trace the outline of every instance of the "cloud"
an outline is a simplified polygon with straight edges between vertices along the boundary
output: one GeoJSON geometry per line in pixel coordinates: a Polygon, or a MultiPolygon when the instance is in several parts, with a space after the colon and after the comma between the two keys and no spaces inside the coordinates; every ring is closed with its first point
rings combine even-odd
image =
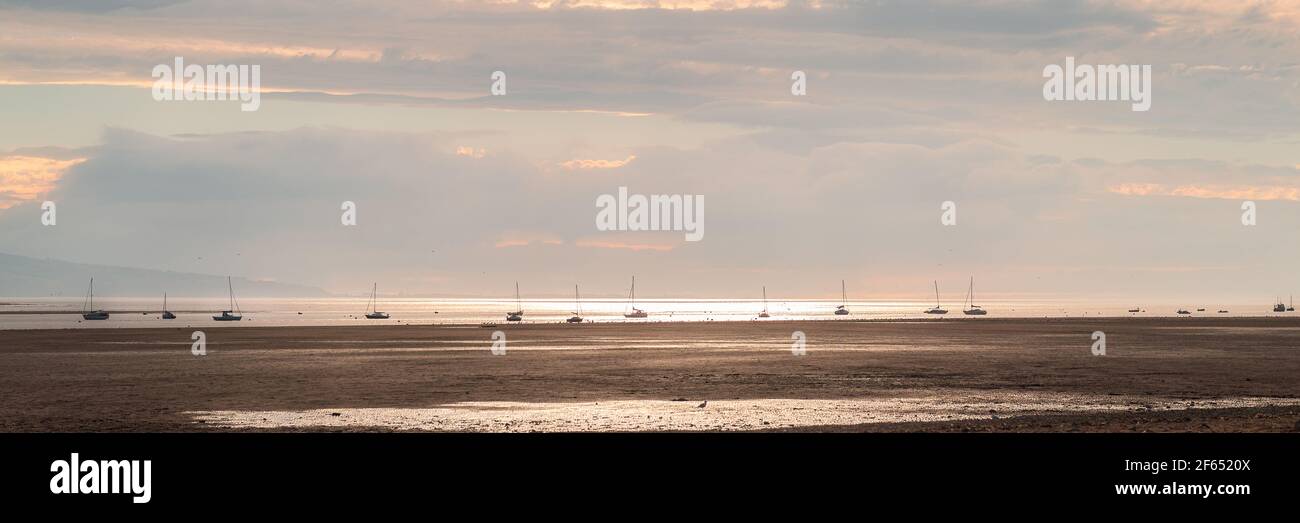
{"type": "Polygon", "coordinates": [[[613,180],[597,169],[550,173],[545,163],[510,150],[511,135],[476,135],[476,146],[499,152],[475,160],[455,154],[464,137],[454,133],[402,133],[309,127],[288,131],[161,137],[109,128],[101,146],[83,152],[86,160],[57,179],[49,197],[59,202],[59,226],[41,228],[31,201],[0,211],[0,252],[127,266],[272,278],[349,292],[377,280],[408,293],[507,295],[503,282],[524,281],[539,295],[560,294],[577,280],[594,291],[622,288],[628,272],[654,283],[655,292],[696,296],[725,294],[757,285],[752,275],[762,273],[765,284],[802,296],[842,277],[876,294],[922,293],[932,279],[963,281],[973,273],[999,292],[1090,292],[1116,288],[1159,290],[1191,285],[1198,275],[1183,272],[1135,281],[1115,275],[1154,266],[1249,267],[1250,275],[1196,286],[1222,285],[1230,292],[1264,288],[1290,270],[1282,261],[1300,256],[1294,242],[1277,242],[1300,222],[1300,212],[1261,207],[1260,227],[1243,231],[1236,206],[1205,198],[1139,199],[1109,191],[1120,185],[1259,187],[1287,186],[1297,176],[1293,169],[1189,160],[1049,162],[989,140],[940,141],[933,145],[844,140],[789,149],[765,147],[762,137],[717,140],[694,148],[648,147],[613,180]],[[638,194],[704,194],[710,233],[703,242],[684,243],[679,233],[600,233],[595,226],[596,196],[616,192],[621,185],[638,194]],[[945,228],[938,222],[944,200],[958,203],[958,226],[945,228]],[[340,201],[357,203],[358,226],[340,225],[340,201]],[[1024,279],[1025,267],[1080,267],[1069,273],[1038,273],[1042,279],[1024,279]],[[1261,257],[1241,260],[1239,248],[1257,249],[1261,257]]]}
{"type": "Polygon", "coordinates": [[[1044,3],[992,1],[734,1],[412,2],[347,0],[310,5],[196,0],[188,2],[0,3],[0,108],[8,117],[0,147],[81,144],[108,124],[99,146],[66,157],[28,149],[4,154],[86,162],[6,180],[0,248],[31,255],[199,272],[249,274],[349,291],[380,276],[414,292],[487,292],[502,281],[529,280],[539,289],[621,283],[630,270],[666,291],[708,294],[753,287],[753,273],[789,289],[830,288],[841,277],[880,292],[924,292],[933,278],[978,278],[1001,290],[1197,289],[1216,284],[1238,293],[1287,281],[1286,260],[1300,257],[1286,237],[1300,219],[1294,206],[1300,94],[1295,2],[1238,3],[1158,0],[1134,4],[1078,0],[1044,3]],[[696,243],[595,233],[593,199],[622,185],[642,194],[704,194],[708,200],[709,239],[696,243]],[[261,64],[266,95],[262,110],[250,115],[197,104],[156,105],[148,97],[149,71],[179,55],[194,64],[261,64]],[[1070,55],[1085,63],[1152,64],[1154,109],[1137,115],[1124,104],[1048,103],[1041,98],[1041,69],[1070,55]],[[1190,271],[1159,278],[1129,278],[1147,267],[1242,267],[1243,276],[1202,283],[1190,271]],[[33,190],[59,199],[59,227],[41,229],[34,219],[33,190]],[[1233,198],[1263,201],[1258,228],[1241,229],[1233,198]],[[343,199],[359,204],[360,226],[343,229],[337,217],[343,199]],[[936,227],[939,205],[946,200],[959,204],[957,228],[936,227]],[[808,97],[790,95],[792,70],[808,72],[808,97]],[[509,95],[490,96],[491,72],[507,72],[509,95]],[[1070,266],[1069,277],[1044,269],[1027,283],[1018,271],[1070,266]]]}
{"type": "Polygon", "coordinates": [[[567,170],[611,169],[623,167],[627,165],[637,158],[635,155],[629,155],[625,159],[621,160],[585,159],[575,159],[563,162],[559,165],[567,170]]]}
{"type": "Polygon", "coordinates": [[[1,6],[0,83],[148,86],[151,67],[182,55],[191,63],[260,64],[265,88],[289,98],[339,103],[415,104],[534,111],[597,111],[610,114],[668,114],[688,120],[813,129],[817,121],[843,128],[905,128],[928,120],[972,126],[1050,127],[1061,121],[1127,131],[1137,125],[1163,135],[1208,130],[1249,139],[1295,132],[1291,123],[1300,118],[1300,70],[1283,58],[1300,53],[1294,4],[1281,2],[1246,5],[1206,2],[1156,1],[1135,5],[1079,0],[1045,3],[985,1],[778,2],[708,1],[451,2],[425,3],[341,1],[305,9],[247,1],[232,3],[196,0],[184,3],[142,2],[155,9],[101,9],[103,4],[62,2],[63,9],[34,11],[1,6]],[[1140,119],[1061,104],[1041,104],[1039,70],[1073,55],[1087,63],[1137,63],[1154,65],[1156,110],[1140,119]],[[809,102],[789,107],[789,72],[798,69],[810,73],[809,102]],[[498,69],[509,74],[509,96],[488,96],[489,74],[498,69]],[[290,21],[302,30],[283,30],[290,21]]]}
{"type": "Polygon", "coordinates": [[[1300,184],[1288,187],[1200,185],[1192,185],[1170,186],[1149,184],[1121,184],[1108,187],[1108,191],[1128,196],[1165,196],[1199,198],[1241,200],[1277,200],[1300,201],[1300,184]]]}
{"type": "Polygon", "coordinates": [[[84,162],[85,158],[61,159],[27,156],[1,156],[0,161],[0,209],[9,208],[21,202],[34,200],[54,189],[57,182],[68,169],[84,162]]]}
{"type": "Polygon", "coordinates": [[[485,157],[487,153],[486,149],[480,148],[476,149],[472,147],[462,146],[458,146],[456,149],[456,155],[478,159],[485,157]]]}

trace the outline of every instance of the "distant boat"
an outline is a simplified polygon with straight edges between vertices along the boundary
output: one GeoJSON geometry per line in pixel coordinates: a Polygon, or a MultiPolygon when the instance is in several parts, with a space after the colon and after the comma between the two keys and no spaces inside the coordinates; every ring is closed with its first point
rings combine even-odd
{"type": "Polygon", "coordinates": [[[760,318],[768,318],[771,316],[768,312],[768,304],[766,295],[765,286],[763,286],[763,309],[758,316],[760,318]]]}
{"type": "Polygon", "coordinates": [[[388,313],[377,311],[377,282],[375,282],[372,288],[372,294],[367,309],[370,311],[364,316],[368,319],[389,319],[390,317],[388,313]]]}
{"type": "Polygon", "coordinates": [[[1275,304],[1273,308],[1273,312],[1287,312],[1288,310],[1287,305],[1279,300],[1275,304]]]}
{"type": "Polygon", "coordinates": [[[1229,311],[1227,310],[1218,310],[1217,313],[1222,314],[1229,313],[1229,311]]]}
{"type": "Polygon", "coordinates": [[[1196,311],[1199,312],[1203,312],[1207,309],[1203,308],[1197,308],[1196,311]]]}
{"type": "Polygon", "coordinates": [[[932,308],[925,311],[926,314],[945,314],[949,311],[940,307],[939,300],[939,293],[937,285],[937,279],[934,283],[935,288],[936,300],[936,306],[932,308]]]}
{"type": "Polygon", "coordinates": [[[233,288],[230,277],[228,275],[228,288],[230,300],[230,309],[222,311],[221,315],[211,317],[216,321],[238,321],[242,320],[242,313],[239,312],[237,304],[234,299],[233,292],[233,288]]]}
{"type": "Polygon", "coordinates": [[[629,300],[629,304],[631,307],[631,312],[624,314],[625,318],[645,318],[649,315],[644,311],[635,307],[635,276],[633,276],[632,281],[631,292],[629,300]]]}
{"type": "Polygon", "coordinates": [[[173,313],[168,310],[167,303],[167,295],[165,292],[164,297],[163,312],[161,318],[164,319],[174,319],[177,317],[173,313]]]}
{"type": "Polygon", "coordinates": [[[1140,309],[1141,308],[1130,308],[1132,309],[1128,309],[1127,312],[1132,313],[1136,313],[1141,312],[1140,309]]]}
{"type": "Polygon", "coordinates": [[[974,304],[973,289],[973,277],[972,275],[968,291],[969,308],[963,310],[963,313],[967,315],[986,315],[987,311],[983,309],[979,306],[974,304]]]}
{"type": "Polygon", "coordinates": [[[109,320],[110,314],[103,310],[94,309],[93,294],[93,276],[90,281],[86,302],[83,305],[83,313],[82,315],[85,320],[109,320]]]}
{"type": "Polygon", "coordinates": [[[523,320],[523,314],[520,297],[518,282],[515,283],[516,289],[517,311],[507,313],[506,317],[507,321],[517,322],[523,320]]]}
{"type": "Polygon", "coordinates": [[[1176,313],[1180,315],[1189,315],[1192,313],[1191,312],[1185,309],[1181,308],[1176,312],[1176,313]]]}
{"type": "Polygon", "coordinates": [[[574,315],[566,320],[566,322],[571,323],[579,323],[583,321],[583,319],[581,316],[581,307],[578,287],[575,283],[575,310],[574,315]]]}
{"type": "Polygon", "coordinates": [[[842,287],[842,303],[838,306],[834,312],[835,315],[849,315],[850,311],[846,307],[847,297],[846,293],[846,289],[844,279],[841,283],[842,287]]]}
{"type": "Polygon", "coordinates": [[[1293,303],[1293,296],[1291,296],[1290,301],[1290,305],[1284,310],[1287,312],[1294,312],[1295,310],[1293,303]]]}

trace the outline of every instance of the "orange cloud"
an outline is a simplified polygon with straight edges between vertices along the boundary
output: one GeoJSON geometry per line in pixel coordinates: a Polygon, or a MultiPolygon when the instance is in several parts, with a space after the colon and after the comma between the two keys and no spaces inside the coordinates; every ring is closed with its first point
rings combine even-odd
{"type": "Polygon", "coordinates": [[[1115,184],[1106,188],[1108,192],[1129,196],[1166,196],[1211,199],[1256,200],[1277,200],[1300,201],[1300,187],[1276,186],[1236,186],[1214,185],[1194,185],[1170,186],[1148,183],[1115,184]]]}
{"type": "Polygon", "coordinates": [[[646,250],[664,252],[673,250],[676,245],[666,244],[657,244],[629,243],[614,241],[580,240],[575,243],[575,245],[582,247],[610,249],[620,249],[636,251],[641,251],[646,250]]]}
{"type": "Polygon", "coordinates": [[[634,155],[629,155],[626,159],[620,160],[577,159],[567,161],[560,164],[563,168],[569,170],[606,169],[613,169],[622,167],[633,161],[637,157],[634,155]]]}
{"type": "Polygon", "coordinates": [[[561,245],[565,242],[555,235],[545,234],[519,233],[507,233],[493,245],[497,248],[523,247],[535,244],[546,245],[561,245]]]}
{"type": "Polygon", "coordinates": [[[464,156],[476,159],[480,159],[486,156],[486,149],[482,148],[476,149],[472,147],[458,146],[455,153],[459,156],[464,156]]]}
{"type": "MultiPolygon", "coordinates": [[[[568,8],[591,8],[613,10],[660,9],[671,10],[690,10],[694,11],[729,10],[753,8],[774,9],[783,8],[788,4],[788,0],[534,0],[531,5],[540,9],[550,9],[557,6],[568,8]]],[[[819,0],[815,6],[820,7],[819,0]]]]}
{"type": "Polygon", "coordinates": [[[0,156],[0,209],[8,208],[23,202],[32,200],[54,189],[55,184],[68,169],[85,161],[84,158],[65,160],[26,156],[0,156]]]}

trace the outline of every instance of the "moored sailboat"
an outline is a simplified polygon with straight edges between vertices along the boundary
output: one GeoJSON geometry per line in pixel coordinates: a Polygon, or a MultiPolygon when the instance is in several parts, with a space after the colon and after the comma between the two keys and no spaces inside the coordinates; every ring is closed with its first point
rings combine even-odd
{"type": "Polygon", "coordinates": [[[640,309],[635,306],[635,276],[632,276],[632,282],[631,291],[629,299],[629,306],[631,306],[631,312],[625,313],[624,318],[644,318],[648,317],[648,313],[640,309]]]}
{"type": "Polygon", "coordinates": [[[575,309],[574,315],[566,320],[566,322],[571,323],[579,323],[583,321],[583,318],[581,316],[581,305],[578,287],[575,283],[575,309]]]}
{"type": "Polygon", "coordinates": [[[517,322],[523,320],[523,314],[519,290],[518,282],[515,282],[516,291],[517,311],[507,313],[506,317],[507,321],[517,322]]]}
{"type": "Polygon", "coordinates": [[[935,288],[936,300],[936,306],[924,311],[927,314],[947,314],[947,310],[942,308],[939,301],[939,291],[937,285],[937,279],[934,283],[935,288]]]}
{"type": "Polygon", "coordinates": [[[768,318],[771,316],[768,312],[768,305],[765,286],[763,286],[762,295],[763,293],[763,308],[758,317],[761,318],[768,318]]]}
{"type": "Polygon", "coordinates": [[[970,284],[968,290],[967,300],[968,308],[964,308],[963,313],[966,315],[986,315],[988,312],[978,305],[974,305],[973,288],[973,275],[970,280],[970,284]]]}
{"type": "Polygon", "coordinates": [[[230,309],[222,311],[221,315],[211,317],[216,321],[238,321],[242,320],[242,313],[239,309],[237,303],[234,298],[233,291],[233,286],[231,282],[231,278],[228,275],[228,287],[230,303],[230,309]]]}
{"type": "Polygon", "coordinates": [[[85,320],[105,320],[109,319],[110,315],[107,311],[94,309],[94,303],[93,276],[90,281],[86,302],[83,305],[83,311],[82,315],[85,320]]]}
{"type": "Polygon", "coordinates": [[[167,303],[167,295],[165,292],[164,296],[164,300],[163,309],[161,317],[163,319],[174,319],[177,317],[173,313],[168,310],[167,303]]]}
{"type": "Polygon", "coordinates": [[[847,308],[847,297],[846,292],[845,281],[843,280],[841,281],[842,291],[842,298],[841,305],[838,306],[834,312],[835,315],[848,315],[851,313],[847,308]]]}
{"type": "Polygon", "coordinates": [[[364,315],[368,319],[388,319],[390,318],[389,314],[377,310],[377,282],[374,282],[372,289],[372,294],[367,308],[369,312],[364,315]]]}

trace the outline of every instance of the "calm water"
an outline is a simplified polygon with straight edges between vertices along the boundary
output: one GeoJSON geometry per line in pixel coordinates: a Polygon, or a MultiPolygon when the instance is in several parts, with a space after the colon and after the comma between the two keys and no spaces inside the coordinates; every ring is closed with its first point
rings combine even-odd
{"type": "MultiPolygon", "coordinates": [[[[393,317],[388,320],[369,320],[363,317],[367,300],[352,298],[298,299],[245,299],[239,303],[245,320],[238,322],[215,322],[210,317],[225,307],[225,300],[214,298],[170,298],[169,307],[179,318],[165,321],[159,318],[160,300],[135,298],[119,299],[96,297],[96,307],[111,311],[113,316],[107,321],[85,321],[80,317],[81,299],[47,298],[0,298],[0,329],[113,328],[138,327],[220,327],[391,324],[478,324],[484,322],[504,323],[505,312],[516,309],[514,300],[381,298],[381,309],[393,317]]],[[[763,306],[761,300],[640,300],[637,305],[651,315],[645,319],[625,319],[622,314],[629,309],[625,300],[585,300],[582,305],[583,317],[593,322],[716,321],[754,321],[763,306]]],[[[921,312],[934,304],[926,301],[849,301],[850,316],[836,316],[831,313],[839,301],[794,300],[790,301],[769,301],[770,320],[828,320],[934,318],[921,312]]],[[[1158,304],[1145,307],[1146,312],[1131,314],[1126,311],[1130,306],[1079,305],[1029,299],[1012,302],[987,302],[983,307],[989,311],[988,318],[1094,317],[1109,316],[1173,317],[1179,305],[1158,304]]],[[[524,300],[525,323],[563,322],[575,310],[573,300],[524,300]]],[[[1230,317],[1274,315],[1267,304],[1205,306],[1206,312],[1196,312],[1192,305],[1193,317],[1230,317]],[[1220,308],[1232,311],[1226,315],[1216,313],[1220,308]]],[[[946,318],[964,318],[960,304],[944,304],[950,311],[946,318]]]]}

